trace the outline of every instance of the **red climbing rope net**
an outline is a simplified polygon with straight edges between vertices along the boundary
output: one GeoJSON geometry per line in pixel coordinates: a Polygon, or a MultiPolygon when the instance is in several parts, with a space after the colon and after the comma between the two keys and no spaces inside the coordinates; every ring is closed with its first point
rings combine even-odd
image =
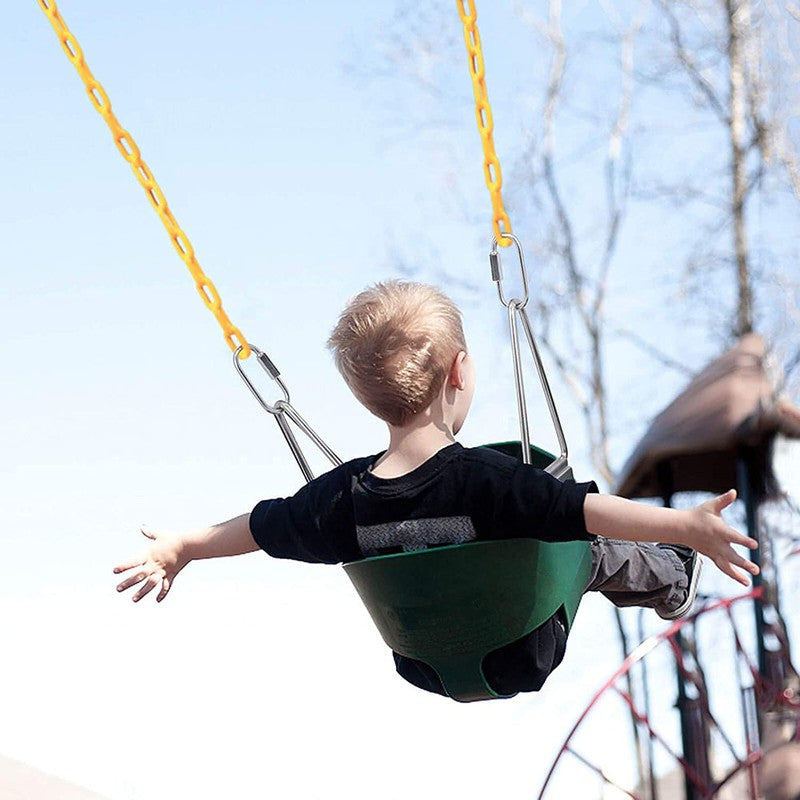
{"type": "MultiPolygon", "coordinates": [[[[760,785],[770,777],[763,772],[773,753],[780,751],[800,768],[800,680],[791,662],[788,637],[779,614],[773,616],[769,628],[772,646],[760,669],[751,653],[743,615],[734,612],[747,601],[758,602],[770,607],[759,588],[734,598],[707,600],[695,613],[670,625],[666,630],[643,640],[595,694],[567,735],[537,797],[541,799],[562,796],[555,784],[559,772],[568,772],[574,782],[576,761],[606,788],[615,787],[618,796],[639,800],[673,800],[681,795],[674,782],[683,784],[683,797],[693,800],[709,800],[713,798],[762,799],[760,785]],[[624,786],[595,752],[596,739],[581,743],[579,733],[604,699],[615,697],[632,719],[638,741],[645,743],[639,754],[639,778],[635,788],[624,786]],[[724,628],[736,654],[732,662],[726,653],[712,647],[711,659],[715,667],[726,661],[735,666],[738,697],[726,687],[726,696],[713,702],[713,686],[706,682],[704,667],[698,654],[697,629],[703,627],[720,635],[724,628]],[[673,659],[681,735],[676,737],[675,713],[656,719],[651,709],[646,662],[659,648],[673,659]],[[737,717],[736,731],[720,721],[719,707],[737,717]],[[663,777],[672,770],[673,783],[667,787],[663,777]],[[778,739],[770,734],[779,728],[783,733],[778,739]]],[[[657,694],[665,695],[662,681],[657,694]]]]}

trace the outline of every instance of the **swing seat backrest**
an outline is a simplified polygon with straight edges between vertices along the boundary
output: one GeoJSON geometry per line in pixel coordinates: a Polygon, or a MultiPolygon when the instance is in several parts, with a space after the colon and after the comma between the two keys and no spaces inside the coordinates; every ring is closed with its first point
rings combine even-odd
{"type": "MultiPolygon", "coordinates": [[[[557,612],[561,614],[568,632],[590,576],[590,545],[584,541],[553,543],[523,538],[514,538],[445,546],[405,553],[371,557],[344,567],[387,645],[401,655],[429,664],[438,674],[449,697],[463,702],[500,697],[488,685],[481,666],[487,654],[532,632],[557,612]]],[[[553,457],[539,450],[539,460],[553,457]]],[[[510,452],[513,444],[497,446],[510,452]]]]}

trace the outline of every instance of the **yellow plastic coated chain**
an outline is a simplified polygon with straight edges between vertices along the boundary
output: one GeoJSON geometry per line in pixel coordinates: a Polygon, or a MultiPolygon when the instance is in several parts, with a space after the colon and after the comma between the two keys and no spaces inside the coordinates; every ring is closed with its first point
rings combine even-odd
{"type": "Polygon", "coordinates": [[[177,222],[162,191],[146,163],[142,160],[139,149],[131,135],[123,129],[112,110],[110,101],[103,87],[95,78],[86,63],[79,44],[64,22],[54,0],[38,0],[40,6],[50,21],[68,58],[75,68],[83,81],[92,104],[108,125],[120,154],[127,161],[165,227],[176,250],[191,274],[204,303],[215,316],[223,331],[225,339],[232,351],[241,346],[239,357],[243,359],[250,355],[249,345],[238,328],[233,325],[224,310],[217,289],[202,269],[196,258],[192,244],[177,222]]]}
{"type": "Polygon", "coordinates": [[[463,27],[476,106],[476,119],[482,142],[484,157],[484,174],[487,187],[490,193],[493,214],[492,221],[494,234],[499,244],[504,247],[510,245],[512,240],[504,235],[512,233],[510,221],[504,208],[501,191],[502,187],[502,174],[493,139],[494,124],[485,81],[485,70],[480,38],[477,26],[477,12],[474,0],[456,0],[459,14],[463,27]]]}

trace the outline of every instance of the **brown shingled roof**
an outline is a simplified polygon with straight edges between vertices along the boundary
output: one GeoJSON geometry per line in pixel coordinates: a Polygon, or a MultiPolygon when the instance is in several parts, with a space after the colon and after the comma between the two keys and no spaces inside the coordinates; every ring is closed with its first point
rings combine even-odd
{"type": "Polygon", "coordinates": [[[736,459],[743,446],[760,455],[760,460],[767,464],[769,446],[776,433],[800,439],[800,409],[784,398],[777,397],[765,369],[765,342],[758,334],[749,334],[698,374],[681,394],[657,416],[622,470],[616,493],[628,497],[657,497],[663,494],[659,471],[664,472],[673,492],[690,491],[722,492],[736,485],[736,459]]]}

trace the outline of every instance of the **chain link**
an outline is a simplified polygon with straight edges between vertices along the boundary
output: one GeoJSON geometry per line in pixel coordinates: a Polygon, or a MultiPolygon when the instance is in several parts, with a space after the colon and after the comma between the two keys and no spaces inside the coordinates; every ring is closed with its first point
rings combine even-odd
{"type": "Polygon", "coordinates": [[[108,125],[120,154],[127,161],[163,224],[177,253],[187,267],[206,306],[214,315],[222,329],[227,344],[234,352],[240,348],[239,357],[245,360],[250,354],[250,347],[239,329],[233,325],[223,308],[219,294],[213,283],[203,271],[195,255],[193,247],[188,237],[178,224],[162,191],[146,163],[142,160],[139,148],[130,133],[123,129],[112,110],[109,98],[104,88],[95,78],[85,61],[81,47],[65,23],[54,0],[38,0],[39,5],[50,21],[68,58],[76,69],[84,84],[92,104],[108,125]]]}
{"type": "Polygon", "coordinates": [[[494,124],[485,79],[485,71],[481,43],[477,25],[477,12],[474,0],[456,0],[459,14],[463,26],[464,38],[468,54],[469,70],[473,85],[477,125],[481,137],[484,156],[484,177],[490,194],[493,216],[492,220],[494,235],[499,244],[504,247],[510,245],[512,240],[505,235],[512,233],[510,221],[503,204],[502,195],[502,174],[499,160],[495,150],[493,138],[494,124]]]}
{"type": "MultiPolygon", "coordinates": [[[[142,160],[139,148],[130,133],[123,129],[112,109],[110,100],[104,88],[95,78],[85,61],[81,47],[61,16],[55,0],[36,0],[50,21],[68,58],[83,81],[92,104],[108,125],[120,154],[127,161],[164,226],[176,251],[193,277],[198,291],[205,305],[215,316],[223,331],[224,337],[232,351],[240,349],[240,358],[247,358],[250,354],[249,345],[239,329],[233,325],[223,307],[216,287],[200,266],[189,238],[180,227],[168,205],[164,194],[146,163],[142,160]]],[[[456,0],[463,27],[476,106],[476,119],[482,142],[484,157],[484,177],[491,196],[494,235],[501,246],[508,246],[512,240],[505,235],[513,231],[502,201],[502,172],[493,141],[494,124],[485,81],[485,71],[474,0],[456,0]]]]}

